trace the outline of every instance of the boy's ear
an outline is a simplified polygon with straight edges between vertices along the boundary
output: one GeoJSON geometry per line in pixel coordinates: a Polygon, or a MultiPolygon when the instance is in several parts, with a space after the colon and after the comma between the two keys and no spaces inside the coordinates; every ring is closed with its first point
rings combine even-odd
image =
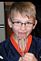
{"type": "Polygon", "coordinates": [[[35,25],[34,23],[33,28],[34,30],[37,24],[37,20],[35,20],[35,25]]]}
{"type": "Polygon", "coordinates": [[[12,23],[9,17],[8,20],[8,24],[11,29],[12,27],[12,23]]]}

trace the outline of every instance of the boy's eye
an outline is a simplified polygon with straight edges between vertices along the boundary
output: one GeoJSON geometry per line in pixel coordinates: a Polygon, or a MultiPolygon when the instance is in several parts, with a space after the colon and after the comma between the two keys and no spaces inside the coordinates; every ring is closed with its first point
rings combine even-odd
{"type": "Polygon", "coordinates": [[[19,24],[21,22],[12,22],[14,25],[14,23],[19,24]]]}
{"type": "Polygon", "coordinates": [[[19,22],[13,22],[16,24],[22,24],[19,22]]]}
{"type": "Polygon", "coordinates": [[[21,22],[17,22],[15,23],[19,23],[21,22]]]}
{"type": "Polygon", "coordinates": [[[13,24],[18,26],[21,25],[21,22],[13,22],[13,24]]]}
{"type": "Polygon", "coordinates": [[[28,24],[32,24],[34,23],[28,22],[26,23],[28,24]]]}

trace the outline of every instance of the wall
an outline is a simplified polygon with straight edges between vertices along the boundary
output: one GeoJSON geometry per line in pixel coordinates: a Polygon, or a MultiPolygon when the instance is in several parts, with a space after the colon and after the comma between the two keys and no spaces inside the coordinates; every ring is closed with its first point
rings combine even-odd
{"type": "Polygon", "coordinates": [[[4,2],[0,2],[0,41],[1,43],[4,39],[5,41],[5,26],[4,15],[4,2]]]}

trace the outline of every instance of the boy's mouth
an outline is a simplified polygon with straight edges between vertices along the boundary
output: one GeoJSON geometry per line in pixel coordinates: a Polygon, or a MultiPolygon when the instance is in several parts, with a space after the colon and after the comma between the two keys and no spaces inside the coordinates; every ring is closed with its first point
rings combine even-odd
{"type": "Polygon", "coordinates": [[[18,32],[18,34],[22,36],[22,35],[26,35],[26,32],[18,32]]]}
{"type": "Polygon", "coordinates": [[[21,38],[25,38],[27,36],[26,33],[27,32],[18,32],[18,37],[21,38]]]}

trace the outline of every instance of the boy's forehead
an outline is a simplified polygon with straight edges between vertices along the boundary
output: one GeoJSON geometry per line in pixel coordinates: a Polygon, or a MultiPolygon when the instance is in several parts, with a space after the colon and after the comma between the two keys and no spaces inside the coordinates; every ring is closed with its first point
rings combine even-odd
{"type": "Polygon", "coordinates": [[[24,10],[21,14],[19,11],[14,11],[16,12],[12,11],[11,13],[11,17],[12,19],[15,18],[20,18],[18,19],[23,18],[30,19],[34,19],[34,17],[28,13],[24,12],[24,10]]]}

